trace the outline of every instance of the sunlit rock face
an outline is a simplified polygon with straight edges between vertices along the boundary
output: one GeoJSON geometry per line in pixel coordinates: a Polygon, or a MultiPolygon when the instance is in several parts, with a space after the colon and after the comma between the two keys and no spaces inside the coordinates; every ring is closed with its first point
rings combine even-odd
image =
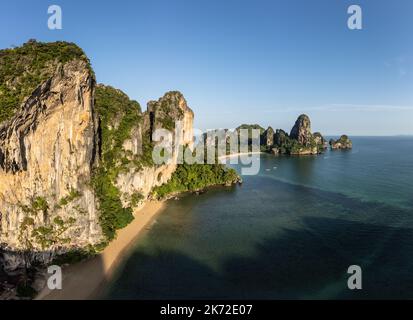
{"type": "Polygon", "coordinates": [[[177,91],[173,91],[167,93],[157,101],[152,101],[148,103],[147,111],[143,115],[143,121],[142,126],[137,126],[131,137],[131,141],[136,141],[135,144],[140,146],[139,140],[145,135],[153,139],[154,133],[158,129],[166,130],[171,133],[172,141],[172,154],[170,158],[170,162],[166,164],[147,166],[138,171],[131,167],[128,172],[120,174],[117,179],[117,186],[122,194],[122,201],[124,205],[128,205],[128,201],[134,193],[139,193],[142,197],[141,206],[150,194],[153,188],[168,182],[176,168],[180,152],[183,146],[193,147],[194,139],[193,127],[194,115],[193,111],[189,108],[183,95],[177,91]]]}
{"type": "Polygon", "coordinates": [[[267,130],[265,130],[261,137],[261,145],[263,145],[266,147],[272,147],[274,144],[274,137],[275,133],[272,127],[268,127],[267,130]]]}
{"type": "Polygon", "coordinates": [[[103,85],[97,86],[89,61],[80,48],[73,44],[63,42],[49,43],[39,43],[33,40],[20,48],[3,50],[0,57],[1,79],[3,88],[0,92],[1,113],[0,136],[0,269],[11,271],[36,261],[43,263],[50,262],[56,255],[75,250],[88,248],[107,243],[108,238],[104,231],[102,220],[108,209],[102,203],[107,194],[102,194],[100,190],[113,185],[124,207],[130,210],[143,204],[153,188],[167,182],[175,170],[180,148],[173,148],[172,163],[156,165],[151,159],[151,151],[156,142],[152,141],[154,130],[163,128],[172,131],[173,147],[193,146],[193,113],[182,94],[176,91],[166,93],[159,101],[148,102],[148,111],[142,113],[138,102],[130,100],[122,91],[103,85]],[[41,57],[42,61],[33,63],[33,57],[41,57]]]}
{"type": "Polygon", "coordinates": [[[102,236],[98,221],[98,213],[94,193],[90,186],[92,167],[97,163],[97,119],[94,112],[93,101],[95,80],[86,62],[82,60],[72,60],[64,65],[60,64],[52,77],[38,87],[23,103],[12,118],[0,124],[0,242],[3,248],[14,251],[31,250],[46,259],[45,251],[57,250],[61,248],[81,247],[99,242],[102,236]]]}
{"type": "Polygon", "coordinates": [[[312,135],[311,130],[311,123],[310,118],[306,115],[304,114],[299,116],[295,123],[295,124],[292,129],[290,135],[291,138],[296,140],[301,144],[305,146],[306,146],[311,143],[311,139],[312,135]]]}

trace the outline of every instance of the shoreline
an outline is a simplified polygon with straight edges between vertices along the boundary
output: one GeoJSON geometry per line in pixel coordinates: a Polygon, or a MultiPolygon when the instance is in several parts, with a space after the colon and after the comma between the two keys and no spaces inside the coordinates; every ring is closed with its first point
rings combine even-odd
{"type": "Polygon", "coordinates": [[[127,255],[136,239],[142,234],[161,212],[165,209],[166,205],[165,201],[148,201],[142,208],[138,209],[134,212],[135,219],[126,227],[118,231],[116,239],[111,242],[101,253],[94,257],[62,268],[62,273],[63,277],[62,284],[62,290],[51,290],[46,287],[36,296],[35,300],[72,300],[99,299],[104,291],[105,286],[112,278],[116,269],[127,255]]]}
{"type": "MultiPolygon", "coordinates": [[[[130,251],[131,247],[142,234],[151,225],[158,215],[165,209],[167,200],[153,200],[145,203],[143,207],[134,211],[134,215],[135,219],[126,227],[117,231],[117,236],[102,252],[95,256],[80,262],[62,267],[62,290],[51,290],[46,287],[41,290],[34,300],[91,300],[101,298],[105,291],[107,285],[112,279],[117,268],[124,260],[130,251]]],[[[239,156],[261,154],[264,152],[250,152],[248,153],[239,153],[222,156],[217,159],[223,160],[239,156]]]]}

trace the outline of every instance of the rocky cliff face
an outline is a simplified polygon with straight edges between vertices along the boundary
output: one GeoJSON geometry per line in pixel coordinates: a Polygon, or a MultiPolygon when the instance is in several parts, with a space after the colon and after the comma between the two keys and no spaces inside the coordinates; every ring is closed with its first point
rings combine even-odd
{"type": "MultiPolygon", "coordinates": [[[[28,97],[10,120],[0,124],[0,242],[3,248],[14,251],[30,250],[39,253],[39,259],[47,259],[47,252],[62,247],[79,247],[98,243],[102,235],[98,222],[98,212],[94,193],[90,186],[92,168],[97,162],[97,120],[93,105],[94,79],[85,61],[74,60],[63,65],[58,66],[53,76],[43,83],[28,97]]],[[[18,264],[17,260],[11,259],[12,264],[18,264]]],[[[12,268],[17,266],[5,266],[12,268]]]]}
{"type": "MultiPolygon", "coordinates": [[[[184,146],[193,147],[193,124],[194,116],[193,112],[188,106],[184,96],[179,92],[176,91],[167,93],[157,101],[152,101],[148,103],[147,111],[143,115],[143,120],[142,125],[136,128],[135,133],[143,132],[143,136],[152,137],[155,130],[160,129],[165,129],[171,132],[174,146],[184,146]]],[[[133,167],[126,171],[119,174],[116,183],[122,194],[122,201],[124,205],[128,205],[133,194],[139,193],[142,199],[141,204],[150,194],[151,190],[155,187],[162,185],[168,181],[175,170],[179,154],[179,148],[173,148],[171,159],[171,163],[167,164],[148,166],[137,172],[133,167]]],[[[137,145],[140,138],[139,134],[133,134],[130,139],[137,141],[137,145]]]]}
{"type": "Polygon", "coordinates": [[[178,92],[170,92],[156,102],[149,102],[147,111],[143,113],[138,103],[129,99],[122,91],[107,86],[99,85],[96,89],[95,106],[100,119],[99,126],[101,134],[100,155],[101,162],[93,175],[93,184],[96,195],[99,199],[100,223],[107,242],[111,240],[116,236],[116,230],[123,228],[133,220],[133,209],[141,206],[148,197],[153,187],[160,185],[168,181],[175,169],[180,147],[192,144],[193,128],[193,112],[188,106],[182,94],[178,92]],[[160,141],[154,141],[154,134],[157,129],[162,129],[168,132],[172,138],[173,150],[171,161],[165,164],[154,161],[153,153],[154,147],[160,141]]]}
{"type": "Polygon", "coordinates": [[[312,135],[311,128],[311,122],[308,116],[303,114],[299,116],[294,125],[291,131],[290,136],[291,138],[296,140],[301,144],[305,146],[308,146],[311,142],[312,135]]]}
{"type": "Polygon", "coordinates": [[[277,130],[275,134],[273,153],[296,155],[315,155],[321,153],[325,148],[325,140],[319,132],[313,134],[311,131],[311,123],[310,118],[304,114],[298,117],[289,135],[282,130],[277,130]]]}
{"type": "Polygon", "coordinates": [[[314,142],[318,145],[325,149],[326,147],[327,149],[327,143],[325,139],[320,132],[315,132],[313,135],[314,142]]]}
{"type": "MultiPolygon", "coordinates": [[[[148,104],[148,111],[142,113],[139,104],[131,100],[119,90],[101,85],[96,86],[93,72],[87,59],[82,56],[82,51],[74,45],[62,43],[48,45],[33,43],[24,46],[21,51],[9,50],[0,54],[0,77],[8,91],[0,91],[0,107],[6,106],[2,109],[0,124],[0,269],[11,271],[33,262],[48,263],[58,254],[80,249],[100,247],[115,237],[116,230],[125,226],[133,219],[133,209],[141,205],[153,188],[168,181],[175,169],[176,164],[157,165],[152,162],[152,151],[155,144],[152,140],[153,131],[158,128],[173,130],[178,122],[182,124],[178,133],[173,133],[174,145],[192,145],[194,115],[180,92],[169,92],[159,100],[148,104]],[[29,93],[18,105],[11,106],[9,96],[21,91],[19,84],[29,93]],[[11,59],[20,63],[20,67],[32,76],[21,76],[20,71],[4,64],[11,59]],[[35,57],[42,57],[43,63],[31,65],[27,55],[28,50],[35,57]],[[35,87],[31,80],[34,74],[39,82],[35,87]]],[[[173,154],[173,161],[179,156],[177,152],[173,154]]]]}
{"type": "Polygon", "coordinates": [[[261,144],[266,147],[272,147],[274,144],[274,131],[272,127],[268,127],[264,132],[261,139],[261,144]]]}

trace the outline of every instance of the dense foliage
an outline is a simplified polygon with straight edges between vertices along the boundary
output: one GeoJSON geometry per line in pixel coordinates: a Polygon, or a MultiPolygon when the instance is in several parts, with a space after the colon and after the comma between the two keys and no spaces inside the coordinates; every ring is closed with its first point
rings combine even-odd
{"type": "Polygon", "coordinates": [[[167,183],[159,187],[154,188],[153,192],[153,196],[160,199],[165,197],[170,194],[189,191],[198,191],[213,185],[221,185],[232,184],[238,181],[239,177],[234,169],[227,168],[221,164],[192,164],[190,165],[185,163],[178,166],[171,178],[167,183]]]}
{"type": "Polygon", "coordinates": [[[133,215],[132,208],[129,207],[125,208],[122,205],[120,192],[114,184],[113,174],[111,174],[111,170],[103,167],[98,169],[93,178],[93,184],[95,191],[100,203],[100,216],[99,216],[101,228],[108,241],[114,239],[116,234],[116,230],[126,227],[133,219],[133,215]]]}
{"type": "MultiPolygon", "coordinates": [[[[67,243],[71,240],[63,236],[63,235],[67,229],[71,227],[76,223],[76,219],[70,217],[64,220],[61,216],[56,216],[50,221],[39,227],[35,227],[35,221],[40,215],[47,216],[50,208],[47,200],[43,197],[36,197],[27,205],[21,205],[20,207],[24,215],[24,217],[20,225],[19,232],[19,240],[23,245],[25,250],[31,250],[34,246],[34,244],[38,244],[44,250],[54,245],[67,243]]],[[[67,205],[81,195],[79,192],[72,190],[68,196],[61,199],[59,206],[61,208],[67,205]]]]}
{"type": "Polygon", "coordinates": [[[58,65],[76,59],[81,59],[85,61],[90,69],[90,64],[88,59],[80,48],[74,44],[65,42],[44,43],[31,40],[22,46],[17,48],[0,50],[0,123],[11,118],[24,99],[31,95],[36,88],[53,75],[58,65]]]}
{"type": "Polygon", "coordinates": [[[345,144],[349,142],[350,140],[348,136],[346,135],[342,135],[336,142],[336,143],[340,143],[345,144]]]}
{"type": "Polygon", "coordinates": [[[96,89],[95,94],[95,107],[99,116],[100,122],[102,155],[105,165],[111,167],[115,166],[116,161],[118,161],[120,156],[125,159],[127,156],[122,147],[125,140],[130,138],[132,128],[138,124],[142,120],[141,108],[138,102],[129,99],[127,95],[120,91],[111,87],[99,85],[96,89]]]}
{"type": "MultiPolygon", "coordinates": [[[[108,240],[112,240],[115,236],[117,229],[125,228],[133,219],[132,207],[124,208],[122,205],[120,192],[115,185],[116,179],[120,172],[124,171],[131,165],[143,165],[139,161],[141,157],[132,155],[123,149],[123,145],[124,141],[130,138],[133,127],[138,125],[142,118],[140,105],[135,101],[130,100],[127,95],[120,91],[108,86],[97,86],[95,94],[95,106],[100,119],[101,143],[101,155],[102,161],[99,167],[95,170],[93,178],[93,185],[100,202],[100,224],[105,235],[108,240]]],[[[144,158],[144,162],[148,162],[148,160],[144,158]]]]}

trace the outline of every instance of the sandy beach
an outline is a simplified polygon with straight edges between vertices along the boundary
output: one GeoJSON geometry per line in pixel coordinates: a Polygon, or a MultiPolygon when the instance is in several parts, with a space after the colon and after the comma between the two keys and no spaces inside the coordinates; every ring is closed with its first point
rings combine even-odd
{"type": "MultiPolygon", "coordinates": [[[[37,295],[36,300],[74,300],[99,299],[104,291],[106,285],[112,278],[117,266],[122,262],[132,245],[145,229],[149,227],[159,213],[161,213],[165,207],[165,201],[150,201],[141,208],[134,212],[135,220],[125,228],[118,231],[117,238],[110,243],[100,254],[90,259],[71,265],[63,267],[63,275],[62,290],[51,290],[46,287],[37,295]]],[[[246,155],[260,154],[262,152],[254,152],[250,153],[239,153],[218,157],[225,163],[225,159],[246,155]]]]}
{"type": "Polygon", "coordinates": [[[119,231],[116,239],[109,244],[102,253],[88,260],[62,268],[63,276],[62,290],[49,290],[47,287],[40,292],[35,300],[69,300],[98,299],[105,285],[112,277],[115,269],[125,256],[133,243],[139,236],[154,220],[157,215],[162,212],[165,206],[165,202],[157,201],[150,201],[142,208],[134,212],[135,218],[133,222],[125,228],[119,231]]]}

